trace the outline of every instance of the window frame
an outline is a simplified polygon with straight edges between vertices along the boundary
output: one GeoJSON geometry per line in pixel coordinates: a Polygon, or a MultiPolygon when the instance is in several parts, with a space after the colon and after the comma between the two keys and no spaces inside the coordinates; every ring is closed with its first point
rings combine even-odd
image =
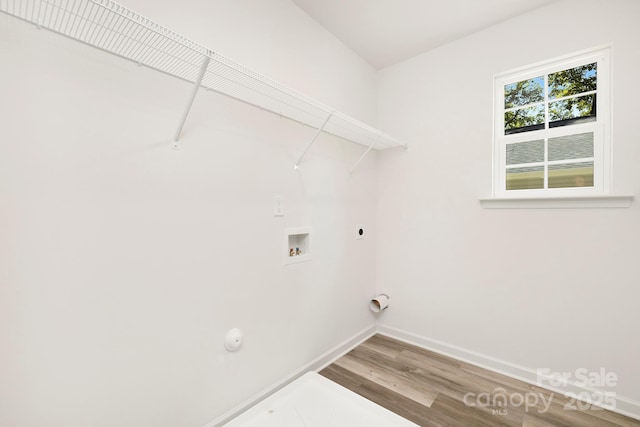
{"type": "MultiPolygon", "coordinates": [[[[507,199],[538,198],[542,199],[599,196],[609,195],[611,190],[612,159],[611,152],[611,46],[606,45],[541,62],[498,74],[494,76],[493,165],[493,197],[507,199]],[[575,134],[594,132],[594,180],[593,187],[550,188],[506,190],[506,144],[542,139],[546,141],[550,138],[575,134]],[[596,62],[597,64],[596,121],[549,128],[547,81],[549,74],[596,62]],[[505,135],[504,128],[504,89],[506,85],[542,76],[546,85],[544,89],[545,129],[514,133],[505,135]]],[[[545,141],[544,177],[545,187],[547,186],[549,161],[546,154],[548,143],[545,141]]],[[[550,163],[570,163],[575,160],[563,160],[550,163]]]]}

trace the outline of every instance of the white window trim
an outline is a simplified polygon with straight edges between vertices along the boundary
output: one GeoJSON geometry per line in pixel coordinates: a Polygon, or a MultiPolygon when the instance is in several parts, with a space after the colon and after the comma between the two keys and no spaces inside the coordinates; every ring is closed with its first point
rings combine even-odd
{"type": "Polygon", "coordinates": [[[635,196],[625,195],[616,196],[612,195],[606,196],[567,197],[527,198],[494,198],[480,199],[481,206],[486,209],[569,209],[592,208],[630,208],[635,196]]]}
{"type": "Polygon", "coordinates": [[[494,80],[493,172],[492,197],[481,201],[481,205],[486,208],[541,208],[556,207],[562,208],[597,207],[629,207],[633,196],[611,196],[612,161],[611,150],[611,66],[610,45],[605,45],[495,75],[494,80]],[[524,80],[542,75],[546,76],[550,73],[598,61],[598,120],[595,122],[509,135],[505,137],[503,133],[504,122],[504,85],[512,82],[524,80]],[[542,134],[546,138],[569,133],[573,133],[592,132],[598,136],[594,138],[594,175],[596,179],[593,187],[564,189],[518,190],[507,191],[505,187],[506,164],[502,144],[534,139],[542,134]]]}

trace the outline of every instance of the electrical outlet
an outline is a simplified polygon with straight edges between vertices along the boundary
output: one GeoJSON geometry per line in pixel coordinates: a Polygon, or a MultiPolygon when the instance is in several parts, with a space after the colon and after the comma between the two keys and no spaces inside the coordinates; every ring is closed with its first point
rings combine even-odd
{"type": "Polygon", "coordinates": [[[362,224],[360,224],[356,226],[356,239],[364,239],[365,237],[365,226],[362,224]]]}
{"type": "Polygon", "coordinates": [[[283,197],[284,196],[276,196],[274,201],[274,205],[273,216],[281,217],[284,216],[283,197]]]}

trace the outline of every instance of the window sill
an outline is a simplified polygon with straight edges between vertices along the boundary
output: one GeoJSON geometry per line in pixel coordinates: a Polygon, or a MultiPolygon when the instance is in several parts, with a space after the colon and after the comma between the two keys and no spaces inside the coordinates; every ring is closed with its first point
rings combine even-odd
{"type": "Polygon", "coordinates": [[[588,197],[565,197],[543,198],[496,198],[480,199],[481,206],[486,209],[569,209],[592,208],[629,208],[635,196],[590,196],[588,197]]]}

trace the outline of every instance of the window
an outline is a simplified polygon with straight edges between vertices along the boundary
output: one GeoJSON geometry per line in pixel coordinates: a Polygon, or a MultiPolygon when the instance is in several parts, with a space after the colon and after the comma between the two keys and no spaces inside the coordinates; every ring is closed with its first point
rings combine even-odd
{"type": "Polygon", "coordinates": [[[496,76],[495,81],[494,164],[494,197],[560,197],[605,195],[609,193],[610,169],[610,138],[609,49],[599,49],[496,76]]]}

